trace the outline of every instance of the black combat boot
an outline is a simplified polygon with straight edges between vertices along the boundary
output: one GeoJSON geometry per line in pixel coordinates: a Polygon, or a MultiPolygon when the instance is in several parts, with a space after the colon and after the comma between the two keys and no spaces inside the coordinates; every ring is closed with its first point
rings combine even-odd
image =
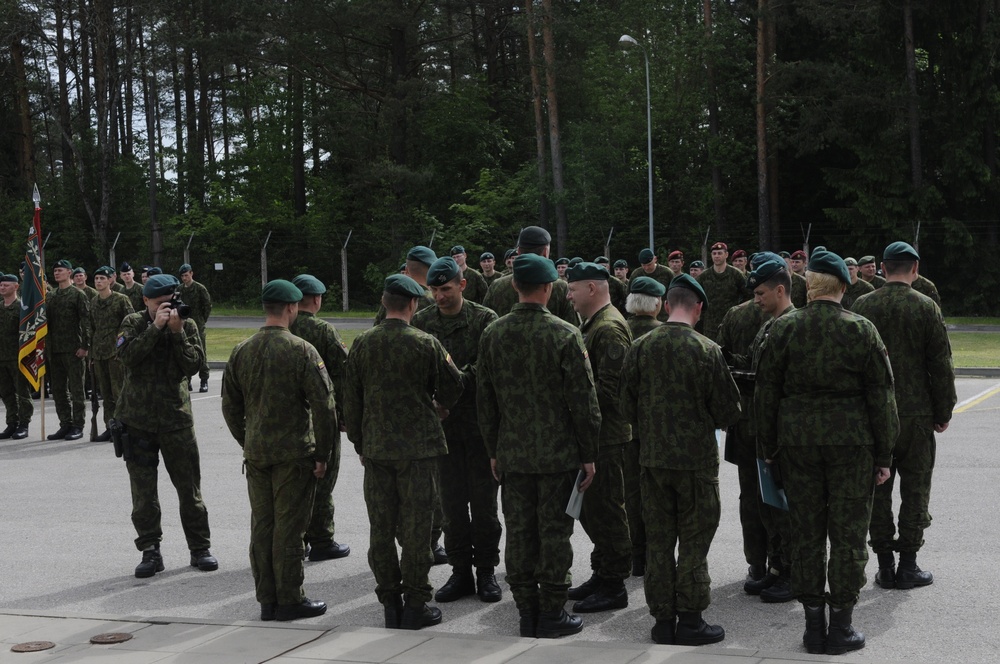
{"type": "Polygon", "coordinates": [[[563,609],[555,609],[557,610],[546,612],[540,612],[538,622],[536,633],[537,638],[557,638],[578,633],[582,630],[582,619],[578,616],[569,614],[563,609]]]}
{"type": "Polygon", "coordinates": [[[424,627],[432,626],[440,624],[442,620],[442,612],[436,607],[432,607],[422,602],[415,604],[409,599],[402,612],[399,627],[405,630],[418,630],[424,627]]]}
{"type": "Polygon", "coordinates": [[[826,644],[826,655],[838,655],[865,648],[865,637],[862,633],[855,630],[852,625],[852,619],[853,607],[838,609],[831,607],[830,614],[829,629],[826,644]]]}
{"type": "Polygon", "coordinates": [[[595,572],[590,578],[579,586],[569,588],[567,595],[568,599],[573,600],[581,600],[585,599],[595,592],[599,588],[601,581],[595,572]]]}
{"type": "Polygon", "coordinates": [[[383,605],[384,609],[384,627],[392,629],[399,629],[401,617],[404,609],[402,595],[400,594],[395,594],[387,597],[383,605]]]}
{"type": "Polygon", "coordinates": [[[675,644],[676,618],[668,619],[657,619],[651,631],[651,636],[653,641],[658,644],[671,645],[675,644]]]}
{"type": "Polygon", "coordinates": [[[309,561],[313,562],[331,560],[343,558],[349,556],[351,551],[350,546],[333,541],[327,544],[324,544],[311,547],[307,555],[309,561]]]}
{"type": "Polygon", "coordinates": [[[464,567],[455,567],[450,578],[435,594],[435,602],[444,603],[455,601],[463,597],[476,594],[476,582],[471,566],[464,567]]]}
{"type": "Polygon", "coordinates": [[[826,651],[827,625],[825,609],[825,605],[821,604],[817,606],[804,605],[806,624],[805,631],[803,635],[803,643],[808,653],[813,654],[824,654],[826,651]]]}
{"type": "Polygon", "coordinates": [[[0,439],[10,439],[13,435],[17,429],[17,425],[13,424],[7,426],[7,428],[0,433],[0,439]]]}
{"type": "Polygon", "coordinates": [[[445,548],[439,543],[434,543],[431,547],[433,558],[433,566],[448,564],[448,559],[445,548]]]}
{"type": "Polygon", "coordinates": [[[759,595],[766,588],[770,587],[777,580],[777,574],[770,573],[766,565],[750,565],[744,585],[744,591],[750,595],[759,595]]]}
{"type": "Polygon", "coordinates": [[[324,614],[327,609],[327,605],[321,601],[314,601],[304,597],[299,604],[279,605],[276,610],[275,616],[277,621],[291,621],[303,618],[307,618],[316,617],[324,614]]]}
{"type": "Polygon", "coordinates": [[[633,554],[632,563],[632,576],[637,577],[644,577],[646,570],[646,556],[644,551],[643,553],[633,554]]]}
{"type": "Polygon", "coordinates": [[[208,549],[191,550],[190,562],[190,566],[195,567],[202,571],[214,571],[218,569],[218,562],[208,549]]]}
{"type": "Polygon", "coordinates": [[[675,644],[695,646],[706,645],[721,642],[725,637],[725,631],[720,625],[708,625],[702,617],[702,612],[678,612],[678,622],[675,633],[675,644]]]}
{"type": "Polygon", "coordinates": [[[260,603],[260,621],[273,621],[276,619],[277,603],[260,603]]]}
{"type": "Polygon", "coordinates": [[[83,432],[81,428],[77,427],[71,427],[65,435],[64,439],[68,441],[71,440],[77,440],[83,438],[83,432]]]}
{"type": "Polygon", "coordinates": [[[520,620],[519,629],[519,633],[521,637],[532,638],[536,638],[539,618],[539,612],[535,607],[528,609],[519,609],[520,620]]]}
{"type": "Polygon", "coordinates": [[[12,434],[11,438],[15,440],[23,439],[28,437],[28,424],[20,424],[17,428],[13,434],[12,434]]]}
{"type": "Polygon", "coordinates": [[[73,429],[69,426],[60,426],[60,428],[54,433],[47,436],[47,440],[53,441],[65,439],[66,435],[73,429]]]}
{"type": "Polygon", "coordinates": [[[924,571],[919,568],[916,563],[916,552],[901,552],[899,563],[895,576],[895,587],[901,589],[911,589],[915,587],[927,586],[933,583],[933,576],[931,572],[924,571]]]}
{"type": "Polygon", "coordinates": [[[481,601],[489,603],[497,602],[502,599],[502,591],[496,579],[494,567],[481,567],[476,570],[476,587],[477,593],[481,601]]]}
{"type": "Polygon", "coordinates": [[[93,442],[107,442],[111,441],[111,434],[110,430],[105,430],[105,432],[96,437],[93,442]]]}
{"type": "Polygon", "coordinates": [[[579,613],[593,613],[625,608],[628,606],[628,594],[622,579],[609,580],[604,579],[596,591],[584,599],[575,603],[572,611],[579,613]]]}
{"type": "Polygon", "coordinates": [[[760,595],[761,601],[765,603],[784,603],[794,600],[790,579],[790,570],[784,569],[777,577],[770,586],[761,590],[760,595]]]}
{"type": "Polygon", "coordinates": [[[200,380],[200,384],[199,393],[207,393],[209,390],[208,384],[208,380],[209,379],[205,378],[200,380]]]}
{"type": "Polygon", "coordinates": [[[135,568],[135,578],[145,578],[152,577],[156,573],[164,570],[164,563],[159,548],[159,544],[142,551],[142,562],[135,568]]]}
{"type": "Polygon", "coordinates": [[[874,584],[884,589],[891,589],[896,587],[896,581],[895,560],[893,552],[881,553],[877,554],[878,562],[878,570],[874,580],[874,584]]]}

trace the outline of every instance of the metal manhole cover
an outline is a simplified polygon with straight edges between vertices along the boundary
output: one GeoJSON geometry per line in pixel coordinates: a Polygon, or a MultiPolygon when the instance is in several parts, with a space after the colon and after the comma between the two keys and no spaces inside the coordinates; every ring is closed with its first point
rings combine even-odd
{"type": "Polygon", "coordinates": [[[50,649],[55,647],[55,643],[48,641],[33,641],[17,644],[11,647],[11,651],[20,653],[31,652],[35,652],[50,649]]]}
{"type": "Polygon", "coordinates": [[[104,633],[93,636],[90,640],[90,644],[115,644],[127,641],[133,638],[133,634],[129,633],[104,633]]]}

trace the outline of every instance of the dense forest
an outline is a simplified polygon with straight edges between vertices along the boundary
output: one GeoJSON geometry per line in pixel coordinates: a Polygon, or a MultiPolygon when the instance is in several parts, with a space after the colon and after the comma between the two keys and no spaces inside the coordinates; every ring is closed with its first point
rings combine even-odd
{"type": "Polygon", "coordinates": [[[46,255],[94,268],[110,258],[177,269],[187,250],[198,277],[222,301],[251,302],[259,291],[263,250],[270,279],[306,269],[339,289],[345,243],[351,307],[371,307],[384,274],[395,271],[409,245],[430,243],[438,251],[463,243],[473,260],[482,249],[503,253],[524,225],[537,223],[552,229],[556,255],[593,257],[605,251],[634,265],[638,250],[648,244],[646,67],[649,62],[655,249],[700,257],[704,243],[724,238],[732,248],[786,250],[822,244],[843,255],[876,254],[894,238],[919,244],[923,273],[939,284],[947,314],[1000,314],[1000,246],[998,146],[1000,111],[1000,0],[664,0],[171,0],[5,0],[0,7],[0,221],[10,240],[0,249],[0,269],[12,270],[20,260],[31,213],[31,186],[41,189],[46,255]]]}

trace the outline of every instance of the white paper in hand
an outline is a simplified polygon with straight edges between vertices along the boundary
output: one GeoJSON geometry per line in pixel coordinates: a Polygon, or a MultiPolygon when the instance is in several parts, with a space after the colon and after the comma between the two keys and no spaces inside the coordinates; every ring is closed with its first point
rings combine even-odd
{"type": "Polygon", "coordinates": [[[565,512],[574,519],[579,520],[581,512],[584,494],[579,489],[580,485],[586,476],[583,470],[580,470],[573,487],[565,512]]]}

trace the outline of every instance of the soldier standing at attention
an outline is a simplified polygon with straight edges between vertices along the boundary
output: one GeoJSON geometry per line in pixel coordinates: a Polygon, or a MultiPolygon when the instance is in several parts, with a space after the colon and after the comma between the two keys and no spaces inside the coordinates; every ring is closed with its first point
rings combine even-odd
{"type": "Polygon", "coordinates": [[[438,410],[452,408],[463,391],[462,375],[438,340],[409,324],[425,292],[422,286],[406,275],[392,275],[386,279],[382,299],[386,315],[384,322],[358,336],[348,357],[344,395],[347,433],[365,467],[364,492],[370,523],[369,562],[375,577],[377,598],[384,607],[385,627],[414,630],[441,623],[441,610],[427,605],[432,589],[427,575],[434,559],[429,543],[435,514],[439,509],[439,467],[448,449],[438,410]],[[400,560],[395,543],[397,535],[403,552],[400,560]]]}
{"type": "Polygon", "coordinates": [[[755,417],[758,441],[766,460],[778,463],[790,510],[791,588],[804,606],[806,625],[803,642],[809,653],[841,654],[864,647],[865,637],[852,626],[853,609],[865,580],[864,570],[868,556],[865,541],[871,514],[873,488],[889,479],[893,445],[899,430],[893,387],[893,377],[884,345],[873,323],[844,309],[840,303],[850,279],[845,262],[834,253],[816,249],[810,257],[807,274],[810,301],[806,308],[778,318],[771,326],[757,366],[755,398],[755,417]],[[830,605],[829,633],[824,605],[830,605]]]}
{"type": "Polygon", "coordinates": [[[632,336],[626,321],[611,302],[608,283],[611,278],[605,267],[595,263],[581,263],[568,271],[569,298],[577,312],[585,321],[581,329],[595,380],[601,416],[597,465],[601,470],[584,496],[580,522],[594,546],[591,556],[592,577],[568,592],[568,599],[577,600],[572,610],[579,613],[598,612],[628,607],[628,597],[624,581],[630,575],[632,551],[625,505],[624,470],[624,447],[632,438],[630,425],[622,416],[619,401],[619,378],[624,358],[632,342],[632,336]]]}
{"type": "Polygon", "coordinates": [[[48,337],[46,352],[52,390],[60,426],[56,432],[47,436],[48,440],[76,440],[82,438],[86,412],[84,379],[86,368],[86,357],[89,351],[91,328],[89,320],[89,301],[85,292],[73,286],[71,264],[65,259],[55,262],[53,274],[57,287],[47,295],[48,337]]]}
{"type": "MultiPolygon", "coordinates": [[[[399,272],[408,276],[422,288],[423,294],[417,302],[417,311],[434,305],[434,300],[426,283],[427,271],[437,258],[433,250],[425,246],[418,245],[413,247],[408,251],[404,265],[405,271],[399,272]]],[[[377,325],[385,319],[386,313],[384,305],[381,305],[372,325],[377,325]]]]}
{"type": "Polygon", "coordinates": [[[721,514],[718,473],[719,457],[715,430],[735,424],[740,414],[739,395],[719,346],[693,329],[708,302],[700,285],[690,276],[682,275],[674,279],[666,295],[670,311],[667,323],[636,341],[628,353],[621,378],[622,410],[639,437],[644,520],[647,533],[647,568],[644,580],[647,604],[656,622],[650,634],[657,644],[702,645],[722,641],[726,634],[721,626],[706,624],[701,613],[711,604],[707,557],[721,514]]]}
{"type": "Polygon", "coordinates": [[[863,280],[872,285],[874,289],[878,290],[886,283],[886,279],[876,274],[876,261],[873,255],[862,256],[858,261],[859,273],[859,277],[863,280]]]}
{"type": "Polygon", "coordinates": [[[570,259],[563,257],[561,257],[554,261],[559,279],[565,281],[567,280],[566,273],[570,265],[570,259]]]}
{"type": "Polygon", "coordinates": [[[847,267],[851,281],[847,287],[842,303],[844,309],[851,309],[855,301],[863,295],[874,291],[874,287],[867,282],[859,278],[859,269],[857,260],[851,257],[846,257],[844,261],[847,267]]]}
{"type": "Polygon", "coordinates": [[[223,376],[222,411],[228,428],[243,451],[251,513],[250,561],[262,620],[286,621],[323,615],[327,604],[309,599],[304,594],[303,540],[310,518],[317,481],[325,476],[331,451],[340,435],[334,403],[333,387],[321,356],[309,342],[289,332],[289,325],[295,320],[302,291],[286,280],[273,280],[263,287],[261,297],[265,315],[265,326],[233,349],[223,376]]]}
{"type": "Polygon", "coordinates": [[[629,282],[629,273],[627,260],[619,259],[613,263],[614,276],[624,283],[627,286],[629,282]]]}
{"type": "Polygon", "coordinates": [[[212,306],[211,298],[207,289],[204,285],[194,280],[192,266],[186,263],[179,267],[181,285],[179,290],[179,294],[183,302],[191,308],[190,317],[196,324],[203,353],[203,363],[199,370],[200,385],[199,392],[204,393],[208,392],[208,385],[209,371],[207,359],[205,328],[207,321],[211,314],[212,306]]]}
{"type": "Polygon", "coordinates": [[[0,278],[0,298],[2,302],[0,309],[0,398],[5,406],[7,427],[0,435],[0,439],[12,439],[19,440],[27,437],[29,424],[33,413],[33,407],[27,380],[21,373],[18,361],[18,355],[20,347],[20,325],[21,303],[17,293],[18,277],[12,274],[2,274],[0,278]]]}
{"type": "Polygon", "coordinates": [[[134,270],[128,262],[123,262],[120,267],[119,272],[122,280],[123,294],[129,297],[134,310],[139,311],[144,308],[142,290],[144,285],[134,281],[134,270]]]}
{"type": "Polygon", "coordinates": [[[797,250],[790,255],[791,277],[792,282],[791,291],[791,298],[792,302],[796,308],[804,308],[807,303],[807,287],[805,277],[805,271],[807,256],[803,250],[797,250]]]}
{"type": "Polygon", "coordinates": [[[82,291],[87,295],[88,302],[97,295],[97,290],[87,284],[87,271],[82,267],[75,267],[72,274],[73,285],[82,291]]]}
{"type": "Polygon", "coordinates": [[[626,301],[628,293],[627,283],[611,274],[611,267],[610,260],[604,256],[599,256],[594,259],[594,264],[601,266],[610,274],[607,282],[612,304],[624,318],[627,314],[626,307],[626,301]]]}
{"type": "Polygon", "coordinates": [[[488,327],[482,335],[477,373],[477,404],[481,429],[495,477],[501,483],[507,535],[505,557],[508,583],[520,615],[520,635],[526,637],[553,638],[581,632],[583,620],[564,611],[573,553],[570,541],[575,521],[565,511],[579,471],[585,472],[578,490],[586,490],[594,479],[594,461],[598,455],[601,416],[592,373],[580,330],[551,314],[545,307],[559,278],[551,261],[542,256],[528,253],[517,256],[512,280],[519,300],[510,313],[488,327]]]}
{"type": "Polygon", "coordinates": [[[111,440],[109,421],[115,417],[116,407],[124,378],[122,366],[116,355],[116,341],[124,318],[134,312],[130,299],[122,294],[112,292],[110,278],[114,271],[111,267],[104,266],[95,271],[94,279],[97,295],[91,302],[90,316],[92,345],[90,355],[94,377],[103,400],[103,417],[106,429],[95,442],[106,442],[111,440]]]}
{"type": "Polygon", "coordinates": [[[468,267],[467,262],[467,255],[464,246],[460,245],[456,245],[451,248],[450,253],[451,256],[459,267],[467,284],[463,296],[466,301],[472,301],[478,303],[482,303],[488,289],[489,285],[483,277],[475,270],[468,267]]]}
{"type": "Polygon", "coordinates": [[[718,328],[727,311],[732,307],[747,299],[745,288],[746,279],[741,271],[727,263],[728,247],[724,242],[715,242],[711,248],[712,266],[700,274],[697,278],[712,306],[704,312],[700,320],[700,331],[714,341],[718,338],[718,328]]]}
{"type": "MultiPolygon", "coordinates": [[[[343,383],[348,351],[335,326],[318,317],[327,287],[313,275],[304,274],[294,278],[292,282],[304,295],[298,304],[297,315],[289,326],[289,332],[313,345],[323,361],[333,387],[337,421],[341,423],[340,430],[344,430],[343,424],[343,383]]],[[[331,451],[324,476],[317,482],[311,517],[306,530],[305,541],[308,546],[309,561],[320,561],[343,558],[350,554],[350,546],[335,542],[334,506],[333,493],[339,474],[341,454],[340,434],[333,437],[331,451]]]]}
{"type": "Polygon", "coordinates": [[[495,270],[495,255],[488,251],[481,254],[479,264],[480,270],[487,284],[487,288],[502,275],[495,270]]]}
{"type": "Polygon", "coordinates": [[[732,266],[739,270],[746,276],[747,271],[747,265],[748,259],[746,251],[739,249],[732,253],[732,266]]]}
{"type": "Polygon", "coordinates": [[[217,570],[218,562],[210,552],[210,532],[207,512],[200,490],[200,462],[190,401],[185,383],[201,366],[204,355],[194,321],[182,319],[169,302],[179,284],[175,277],[161,274],[149,277],[144,288],[145,309],[124,318],[116,344],[118,358],[124,368],[125,377],[116,410],[116,419],[126,426],[131,442],[131,460],[126,460],[132,495],[132,520],[137,532],[136,546],[142,553],[142,560],[135,570],[136,578],[148,578],[165,568],[159,546],[162,538],[160,505],[157,488],[157,469],[160,455],[178,495],[181,521],[190,551],[190,565],[204,571],[217,570]]]}
{"type": "Polygon", "coordinates": [[[881,587],[907,589],[932,583],[933,575],[917,567],[916,556],[924,541],[924,532],[931,522],[928,506],[936,449],[935,433],[943,433],[948,427],[956,401],[955,378],[948,335],[940,310],[931,299],[911,289],[919,268],[919,256],[912,246],[904,242],[894,242],[884,250],[882,266],[888,282],[879,291],[860,297],[852,311],[872,321],[884,341],[894,373],[900,433],[894,445],[889,479],[875,489],[869,543],[878,558],[878,572],[874,582],[881,587]],[[898,473],[901,498],[897,530],[892,508],[893,483],[898,473]],[[899,552],[899,569],[895,569],[894,552],[899,552]]]}
{"type": "Polygon", "coordinates": [[[679,250],[674,250],[668,256],[668,266],[674,277],[678,276],[683,273],[684,259],[684,254],[679,250]]]}
{"type": "Polygon", "coordinates": [[[691,277],[696,279],[704,272],[705,268],[704,263],[700,260],[695,260],[690,263],[689,268],[689,273],[691,277]]]}
{"type": "Polygon", "coordinates": [[[463,291],[466,282],[456,261],[448,256],[435,261],[428,272],[428,282],[437,306],[425,308],[414,315],[411,325],[437,338],[463,373],[464,393],[442,421],[448,448],[441,467],[441,501],[443,510],[445,542],[448,561],[453,570],[450,578],[435,594],[436,602],[450,602],[476,593],[483,602],[497,602],[503,596],[494,574],[499,561],[499,542],[501,534],[497,503],[497,486],[481,434],[476,409],[475,380],[479,343],[483,330],[498,318],[493,311],[477,303],[464,300],[463,291]]]}
{"type": "MultiPolygon", "coordinates": [[[[671,281],[675,276],[672,270],[658,264],[658,258],[654,253],[652,249],[647,248],[641,250],[638,257],[640,266],[634,270],[630,276],[630,280],[640,276],[645,276],[651,278],[660,283],[667,289],[671,281]]],[[[667,318],[667,313],[662,308],[657,320],[664,322],[667,318]]]]}

